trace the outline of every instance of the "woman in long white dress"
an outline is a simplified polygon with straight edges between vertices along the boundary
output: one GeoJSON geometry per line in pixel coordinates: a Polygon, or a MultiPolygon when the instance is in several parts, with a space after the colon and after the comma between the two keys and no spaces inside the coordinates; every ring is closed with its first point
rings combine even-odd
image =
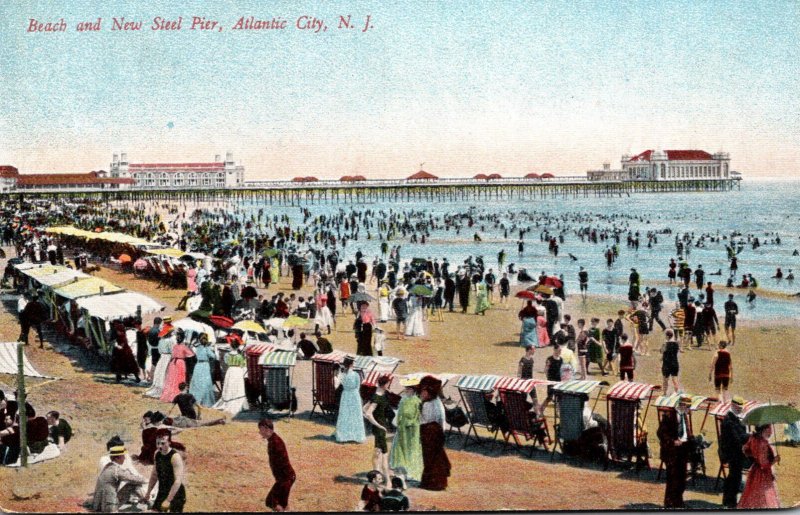
{"type": "Polygon", "coordinates": [[[153,373],[151,388],[144,392],[146,396],[157,398],[161,397],[168,367],[171,360],[172,348],[176,344],[176,339],[174,333],[174,329],[172,325],[165,325],[159,334],[159,338],[158,348],[160,356],[153,373]]]}
{"type": "Polygon", "coordinates": [[[329,308],[327,305],[327,296],[322,286],[317,292],[315,298],[316,307],[315,326],[315,332],[320,331],[327,327],[327,333],[330,334],[335,325],[335,321],[329,308]]]}
{"type": "Polygon", "coordinates": [[[246,370],[246,359],[240,351],[240,347],[235,341],[231,345],[231,351],[225,357],[225,361],[228,366],[224,381],[221,397],[213,407],[215,409],[222,410],[233,416],[249,408],[245,392],[245,384],[244,377],[246,370]]]}
{"type": "Polygon", "coordinates": [[[388,281],[384,280],[381,285],[378,291],[379,297],[379,322],[386,322],[389,320],[390,312],[390,299],[391,289],[389,288],[388,281]]]}
{"type": "Polygon", "coordinates": [[[410,309],[405,332],[405,336],[420,337],[425,336],[423,298],[418,296],[411,296],[409,300],[410,302],[410,309]]]}

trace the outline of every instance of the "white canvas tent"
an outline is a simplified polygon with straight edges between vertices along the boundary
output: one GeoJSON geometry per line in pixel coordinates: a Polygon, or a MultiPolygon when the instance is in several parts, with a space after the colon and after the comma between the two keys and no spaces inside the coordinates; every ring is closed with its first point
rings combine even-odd
{"type": "MultiPolygon", "coordinates": [[[[17,342],[0,342],[0,374],[16,375],[18,371],[17,350],[17,342]]],[[[26,377],[52,379],[52,377],[43,375],[36,370],[23,353],[23,369],[26,377]]]]}
{"type": "Polygon", "coordinates": [[[106,321],[137,315],[137,307],[141,307],[141,314],[144,315],[157,312],[162,310],[164,306],[153,299],[140,293],[131,291],[122,292],[106,295],[97,295],[79,298],[75,300],[80,308],[87,310],[90,315],[106,321]]]}

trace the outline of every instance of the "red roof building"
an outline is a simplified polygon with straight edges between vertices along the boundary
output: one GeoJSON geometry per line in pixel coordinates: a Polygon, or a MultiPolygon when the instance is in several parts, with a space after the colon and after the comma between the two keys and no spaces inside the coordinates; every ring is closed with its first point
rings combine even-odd
{"type": "Polygon", "coordinates": [[[431,180],[437,180],[438,177],[423,170],[420,170],[406,179],[412,181],[431,180]]]}
{"type": "Polygon", "coordinates": [[[94,171],[87,173],[60,173],[38,174],[19,174],[16,183],[16,190],[42,190],[55,191],[97,189],[125,189],[130,187],[134,184],[134,180],[130,178],[108,178],[105,171],[94,171]]]}
{"type": "Polygon", "coordinates": [[[712,154],[702,150],[674,150],[656,151],[651,149],[632,156],[624,155],[621,160],[623,175],[627,176],[629,180],[663,180],[686,179],[721,179],[730,177],[729,154],[720,152],[712,154]]]}
{"type": "Polygon", "coordinates": [[[496,173],[492,173],[485,178],[488,180],[501,179],[502,177],[500,174],[496,173]]]}
{"type": "Polygon", "coordinates": [[[473,179],[480,180],[487,180],[488,178],[489,177],[485,174],[484,174],[481,173],[474,176],[473,179]]]}
{"type": "Polygon", "coordinates": [[[244,185],[244,167],[234,162],[232,153],[228,152],[223,162],[218,154],[213,162],[197,162],[175,163],[165,162],[143,163],[129,163],[125,153],[113,155],[110,172],[112,178],[130,178],[134,180],[134,188],[139,189],[214,189],[232,188],[244,185]]]}
{"type": "Polygon", "coordinates": [[[550,173],[544,173],[539,177],[542,179],[550,179],[554,178],[554,175],[550,173]]]}
{"type": "Polygon", "coordinates": [[[539,174],[535,173],[529,173],[524,176],[525,179],[540,179],[541,177],[539,174]]]}

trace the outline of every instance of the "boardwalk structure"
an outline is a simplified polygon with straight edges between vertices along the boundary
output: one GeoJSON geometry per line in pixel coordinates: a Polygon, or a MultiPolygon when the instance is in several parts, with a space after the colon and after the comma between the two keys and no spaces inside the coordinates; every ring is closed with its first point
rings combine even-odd
{"type": "Polygon", "coordinates": [[[631,180],[590,181],[584,176],[558,176],[546,178],[525,178],[521,177],[492,179],[456,178],[438,178],[434,180],[380,179],[358,181],[320,180],[304,182],[289,180],[251,181],[238,188],[162,190],[92,190],[63,192],[53,191],[10,192],[5,195],[20,198],[82,198],[107,201],[118,200],[143,201],[159,200],[214,201],[229,200],[280,205],[337,204],[367,204],[418,201],[439,202],[463,202],[564,197],[618,197],[638,193],[701,192],[724,192],[740,187],[741,176],[735,173],[726,179],[631,180]]]}

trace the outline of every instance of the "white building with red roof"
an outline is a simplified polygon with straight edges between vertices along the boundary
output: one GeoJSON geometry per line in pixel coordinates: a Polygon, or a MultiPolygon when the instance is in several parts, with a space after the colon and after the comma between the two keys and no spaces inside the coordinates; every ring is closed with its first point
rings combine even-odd
{"type": "Polygon", "coordinates": [[[133,189],[167,189],[171,190],[182,189],[217,189],[234,188],[244,185],[244,166],[234,163],[232,153],[228,152],[223,162],[218,154],[213,162],[175,163],[128,163],[127,153],[113,154],[110,172],[111,178],[123,178],[132,179],[134,183],[133,189]]]}
{"type": "Polygon", "coordinates": [[[634,156],[623,155],[621,161],[622,169],[630,173],[632,179],[647,180],[667,180],[684,179],[691,180],[714,179],[730,179],[730,154],[721,152],[712,154],[702,150],[671,150],[659,151],[647,150],[634,156]]]}
{"type": "Polygon", "coordinates": [[[647,150],[635,155],[623,155],[621,159],[621,169],[611,170],[609,165],[605,164],[603,170],[592,170],[587,172],[589,181],[604,180],[642,180],[653,181],[696,180],[719,180],[732,178],[735,173],[730,168],[730,154],[721,152],[711,154],[702,150],[667,150],[661,151],[647,150]]]}

